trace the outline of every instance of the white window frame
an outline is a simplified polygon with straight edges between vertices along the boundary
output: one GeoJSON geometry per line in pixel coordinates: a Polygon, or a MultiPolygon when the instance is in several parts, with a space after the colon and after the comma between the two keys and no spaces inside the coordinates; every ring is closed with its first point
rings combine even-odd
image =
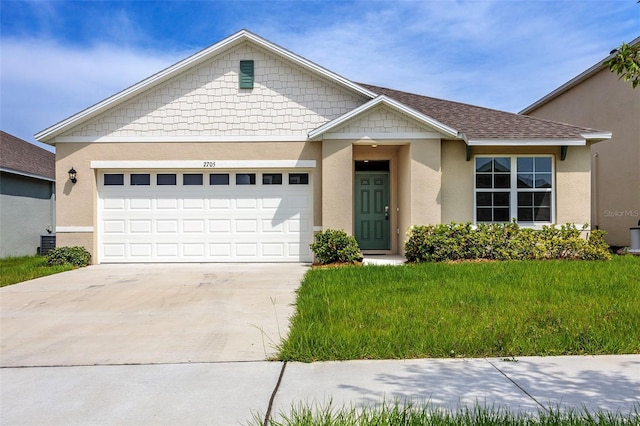
{"type": "Polygon", "coordinates": [[[485,223],[507,223],[505,222],[488,222],[486,221],[478,222],[477,217],[477,198],[476,194],[479,192],[509,192],[510,196],[509,210],[510,212],[510,221],[515,220],[519,226],[537,229],[541,229],[543,225],[555,224],[556,179],[555,162],[555,156],[551,154],[527,155],[503,154],[474,155],[473,162],[473,220],[474,224],[485,223]],[[551,188],[538,188],[526,189],[517,187],[517,158],[551,158],[551,188]],[[477,181],[476,158],[510,158],[510,188],[477,188],[477,181]],[[525,222],[517,220],[518,208],[518,192],[547,192],[551,193],[550,221],[527,221],[525,222]]]}

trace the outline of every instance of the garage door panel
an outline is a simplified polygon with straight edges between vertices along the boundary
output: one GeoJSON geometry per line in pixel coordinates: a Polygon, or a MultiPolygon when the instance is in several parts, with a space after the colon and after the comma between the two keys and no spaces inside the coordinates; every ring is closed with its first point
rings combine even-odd
{"type": "Polygon", "coordinates": [[[152,221],[150,220],[138,219],[129,220],[129,233],[146,234],[152,234],[152,221]]]}
{"type": "Polygon", "coordinates": [[[186,198],[182,200],[182,205],[183,209],[188,210],[202,210],[205,208],[205,204],[203,199],[190,199],[186,198]]]}
{"type": "Polygon", "coordinates": [[[258,230],[257,219],[235,219],[234,222],[235,228],[235,232],[240,233],[248,233],[255,234],[258,230]]]}
{"type": "Polygon", "coordinates": [[[209,232],[217,234],[229,234],[231,231],[231,219],[216,219],[214,220],[209,220],[209,232]]]}
{"type": "Polygon", "coordinates": [[[140,260],[143,261],[152,256],[152,244],[148,243],[133,243],[129,245],[130,252],[130,256],[137,259],[144,258],[140,260]]]}
{"type": "Polygon", "coordinates": [[[152,206],[151,199],[149,198],[131,198],[129,201],[130,205],[129,208],[133,210],[151,210],[151,204],[152,206]]]}
{"type": "Polygon", "coordinates": [[[196,233],[200,234],[204,233],[205,229],[205,219],[191,219],[189,220],[182,220],[182,231],[185,233],[196,233]]]}
{"type": "Polygon", "coordinates": [[[162,220],[156,220],[155,223],[156,229],[156,233],[173,234],[178,234],[178,219],[164,219],[162,220]]]}
{"type": "MultiPolygon", "coordinates": [[[[308,247],[312,240],[312,191],[309,185],[286,185],[286,178],[283,185],[261,185],[261,178],[256,178],[256,185],[233,185],[236,179],[230,178],[231,185],[208,185],[208,179],[200,186],[165,185],[156,186],[156,176],[151,175],[151,186],[130,186],[126,170],[124,185],[106,187],[99,184],[99,258],[101,262],[176,262],[239,261],[243,262],[262,261],[309,261],[313,258],[308,247]]],[[[176,172],[181,183],[180,172],[176,172]]]]}

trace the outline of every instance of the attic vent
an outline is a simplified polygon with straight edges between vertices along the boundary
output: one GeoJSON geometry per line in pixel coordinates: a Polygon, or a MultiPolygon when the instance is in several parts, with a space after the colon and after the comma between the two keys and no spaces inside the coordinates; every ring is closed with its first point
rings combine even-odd
{"type": "Polygon", "coordinates": [[[241,60],[240,63],[239,86],[240,89],[252,89],[254,86],[254,60],[241,60]]]}

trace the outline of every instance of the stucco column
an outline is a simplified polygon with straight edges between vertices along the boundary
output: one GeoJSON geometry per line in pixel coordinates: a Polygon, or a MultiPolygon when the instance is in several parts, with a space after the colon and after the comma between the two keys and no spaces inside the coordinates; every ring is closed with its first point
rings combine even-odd
{"type": "Polygon", "coordinates": [[[330,229],[343,229],[348,235],[353,235],[353,151],[351,141],[332,140],[322,142],[322,222],[323,230],[330,229]]]}
{"type": "Polygon", "coordinates": [[[411,165],[411,225],[419,225],[436,224],[441,223],[441,175],[440,171],[441,163],[441,145],[440,140],[430,140],[421,140],[412,142],[410,147],[411,165]]]}

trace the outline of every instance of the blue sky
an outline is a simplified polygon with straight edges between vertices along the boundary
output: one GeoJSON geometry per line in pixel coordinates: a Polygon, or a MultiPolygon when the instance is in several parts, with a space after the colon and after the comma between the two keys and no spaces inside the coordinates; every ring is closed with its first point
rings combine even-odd
{"type": "Polygon", "coordinates": [[[467,1],[152,1],[23,1],[2,0],[0,5],[1,27],[1,129],[31,142],[35,133],[244,28],[352,80],[513,112],[517,112],[606,57],[611,49],[640,36],[640,4],[635,0],[467,1]]]}

